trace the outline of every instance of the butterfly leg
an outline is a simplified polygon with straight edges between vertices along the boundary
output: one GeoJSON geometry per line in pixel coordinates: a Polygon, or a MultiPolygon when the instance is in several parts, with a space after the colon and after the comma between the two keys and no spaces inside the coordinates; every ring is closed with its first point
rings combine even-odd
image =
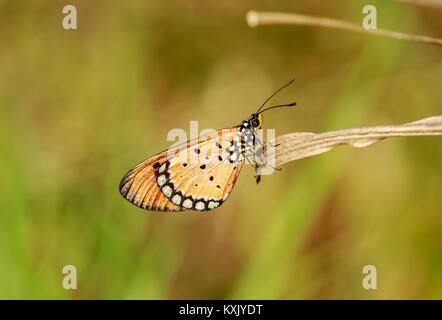
{"type": "MultiPolygon", "coordinates": [[[[259,162],[260,164],[264,164],[265,162],[265,160],[263,156],[263,146],[259,147],[255,153],[255,159],[258,158],[259,158],[259,162]]],[[[258,185],[261,180],[261,176],[262,175],[258,174],[255,176],[256,182],[258,185]]],[[[282,170],[281,168],[277,168],[269,164],[265,164],[271,167],[272,169],[280,171],[282,170]]],[[[258,167],[256,159],[254,162],[254,167],[256,172],[258,171],[257,169],[258,167]]]]}
{"type": "MultiPolygon", "coordinates": [[[[255,154],[256,154],[256,158],[257,156],[260,160],[260,163],[264,163],[263,153],[263,149],[264,145],[262,143],[259,139],[256,140],[260,143],[261,147],[258,148],[255,154]]],[[[271,165],[269,165],[272,169],[280,171],[282,170],[281,168],[277,168],[271,165]]]]}
{"type": "Polygon", "coordinates": [[[249,164],[253,166],[255,169],[256,167],[256,166],[253,162],[253,161],[249,159],[249,155],[250,156],[252,155],[248,154],[246,156],[245,154],[245,159],[248,163],[249,164]]]}
{"type": "MultiPolygon", "coordinates": [[[[256,161],[251,160],[250,161],[249,156],[252,156],[253,159],[253,155],[251,154],[246,154],[245,156],[245,160],[251,165],[254,167],[256,173],[257,171],[258,165],[257,167],[256,161]]],[[[255,177],[256,181],[256,182],[258,185],[261,180],[261,175],[257,174],[255,177]]]]}
{"type": "MultiPolygon", "coordinates": [[[[264,147],[264,145],[262,141],[257,137],[256,138],[257,142],[262,146],[260,147],[264,147]]],[[[274,143],[268,142],[266,143],[268,144],[272,147],[276,147],[277,145],[272,144],[274,143]]]]}

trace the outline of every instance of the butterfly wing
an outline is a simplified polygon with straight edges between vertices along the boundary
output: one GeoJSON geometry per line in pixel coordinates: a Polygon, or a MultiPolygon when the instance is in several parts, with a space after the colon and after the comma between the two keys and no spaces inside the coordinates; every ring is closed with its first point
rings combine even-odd
{"type": "Polygon", "coordinates": [[[120,192],[128,201],[144,209],[160,211],[177,211],[192,210],[205,211],[217,208],[226,200],[235,183],[244,162],[244,158],[240,146],[240,132],[237,127],[222,129],[190,141],[182,145],[169,149],[144,161],[129,171],[122,179],[120,185],[120,192]]]}
{"type": "Polygon", "coordinates": [[[156,175],[155,173],[161,161],[166,161],[167,155],[166,153],[161,153],[146,160],[139,164],[128,172],[123,178],[120,183],[120,193],[129,201],[135,205],[144,209],[152,210],[173,211],[181,211],[179,207],[170,202],[163,194],[157,184],[156,179],[156,175]]]}

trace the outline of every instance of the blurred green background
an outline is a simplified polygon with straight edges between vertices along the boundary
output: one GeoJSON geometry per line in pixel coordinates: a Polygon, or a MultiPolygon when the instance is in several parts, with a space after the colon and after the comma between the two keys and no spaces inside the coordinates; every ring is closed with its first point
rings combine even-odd
{"type": "Polygon", "coordinates": [[[389,139],[363,149],[337,148],[329,153],[287,164],[256,186],[252,167],[246,165],[227,203],[209,214],[188,213],[170,214],[142,211],[123,199],[117,190],[120,179],[133,165],[173,144],[165,139],[170,128],[189,129],[189,120],[199,120],[200,129],[230,127],[247,118],[274,90],[294,76],[297,82],[275,99],[273,103],[297,101],[298,107],[266,113],[264,128],[276,128],[278,134],[301,131],[317,132],[363,126],[401,124],[441,113],[442,52],[440,47],[332,30],[295,26],[248,27],[244,17],[249,9],[293,12],[332,17],[361,23],[363,5],[374,4],[378,11],[378,27],[432,36],[442,36],[442,12],[435,9],[411,6],[389,1],[330,0],[288,1],[140,1],[79,0],[49,1],[4,1],[0,1],[0,298],[55,299],[401,299],[442,299],[442,146],[440,137],[389,139]],[[78,30],[62,29],[62,7],[70,3],[77,7],[78,30]],[[62,267],[71,264],[77,267],[78,290],[62,289],[62,267]],[[378,290],[362,289],[362,268],[369,263],[377,268],[378,290]]]}

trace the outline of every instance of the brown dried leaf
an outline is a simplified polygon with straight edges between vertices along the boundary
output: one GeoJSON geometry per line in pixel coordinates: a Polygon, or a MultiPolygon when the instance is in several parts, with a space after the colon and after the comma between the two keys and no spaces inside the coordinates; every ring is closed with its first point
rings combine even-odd
{"type": "Polygon", "coordinates": [[[301,133],[292,133],[280,136],[271,142],[276,147],[268,149],[268,157],[275,156],[275,165],[278,166],[288,162],[320,154],[328,151],[339,145],[349,145],[355,147],[365,147],[385,138],[392,137],[415,136],[427,136],[442,135],[442,116],[435,116],[410,123],[399,125],[367,127],[348,129],[333,131],[317,134],[305,132],[301,133]]]}

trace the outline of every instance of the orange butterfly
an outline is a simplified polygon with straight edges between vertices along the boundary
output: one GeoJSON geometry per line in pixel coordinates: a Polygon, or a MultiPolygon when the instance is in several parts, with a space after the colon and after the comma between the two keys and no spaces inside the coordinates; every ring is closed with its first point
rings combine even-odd
{"type": "MultiPolygon", "coordinates": [[[[262,113],[273,108],[297,105],[293,103],[274,106],[261,110],[264,106],[274,95],[294,81],[293,78],[291,81],[279,89],[267,99],[257,112],[251,115],[250,119],[244,121],[239,125],[225,129],[221,129],[162,152],[142,162],[130,170],[120,182],[119,189],[123,197],[135,205],[144,209],[160,211],[183,211],[188,210],[207,211],[219,207],[228,197],[246,160],[256,168],[256,157],[262,157],[262,151],[263,145],[256,135],[256,131],[262,127],[262,113]]],[[[257,175],[256,180],[258,184],[261,176],[257,175]]]]}

